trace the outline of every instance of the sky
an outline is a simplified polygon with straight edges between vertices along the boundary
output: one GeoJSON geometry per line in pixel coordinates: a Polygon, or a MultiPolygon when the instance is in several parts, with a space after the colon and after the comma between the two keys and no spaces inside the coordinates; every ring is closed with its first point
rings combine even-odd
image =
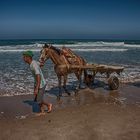
{"type": "Polygon", "coordinates": [[[140,0],[0,0],[0,39],[61,39],[129,39],[140,40],[140,0]]]}

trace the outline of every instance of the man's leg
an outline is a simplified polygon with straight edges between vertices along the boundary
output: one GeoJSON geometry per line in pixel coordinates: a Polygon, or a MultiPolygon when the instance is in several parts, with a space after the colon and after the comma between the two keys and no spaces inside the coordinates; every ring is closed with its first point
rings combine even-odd
{"type": "Polygon", "coordinates": [[[45,108],[42,101],[43,101],[43,95],[44,89],[39,89],[39,91],[37,97],[37,101],[40,108],[40,112],[36,114],[38,115],[37,116],[45,115],[45,110],[44,112],[45,108]]]}
{"type": "Polygon", "coordinates": [[[40,116],[45,115],[45,112],[43,108],[44,108],[42,103],[39,103],[40,111],[39,113],[36,113],[36,116],[40,116]]]}
{"type": "Polygon", "coordinates": [[[48,111],[46,112],[50,113],[52,110],[52,104],[47,102],[44,97],[45,93],[45,87],[47,86],[43,87],[43,88],[39,90],[39,93],[40,97],[39,95],[40,99],[38,100],[42,101],[40,103],[40,107],[41,113],[43,113],[44,115],[45,111],[45,108],[47,105],[48,111]]]}

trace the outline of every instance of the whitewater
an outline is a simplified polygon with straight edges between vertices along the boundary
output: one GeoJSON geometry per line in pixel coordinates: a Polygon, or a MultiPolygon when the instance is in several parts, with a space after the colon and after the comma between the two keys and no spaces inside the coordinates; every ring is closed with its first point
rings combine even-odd
{"type": "MultiPolygon", "coordinates": [[[[33,79],[29,67],[23,62],[22,55],[23,51],[28,50],[32,50],[34,54],[34,60],[39,60],[40,52],[44,43],[52,44],[52,45],[61,49],[64,46],[69,48],[73,50],[77,54],[84,58],[88,63],[93,64],[104,64],[109,65],[122,66],[125,68],[119,77],[120,81],[123,83],[134,83],[140,80],[140,41],[117,41],[111,40],[107,41],[103,40],[2,40],[0,43],[0,96],[8,96],[32,94],[33,92],[33,79]]],[[[53,65],[50,60],[45,63],[45,65],[42,69],[47,82],[47,90],[57,87],[57,83],[58,83],[56,75],[54,71],[53,65]]],[[[71,87],[75,87],[76,79],[74,75],[69,75],[68,83],[71,87]]],[[[97,74],[97,78],[98,77],[102,76],[97,74]]]]}

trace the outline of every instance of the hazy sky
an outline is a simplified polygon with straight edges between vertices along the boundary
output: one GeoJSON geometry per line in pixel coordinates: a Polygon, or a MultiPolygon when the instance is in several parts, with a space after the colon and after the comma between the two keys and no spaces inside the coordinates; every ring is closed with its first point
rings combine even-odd
{"type": "Polygon", "coordinates": [[[53,39],[60,38],[72,38],[103,39],[140,39],[140,0],[4,0],[0,0],[0,39],[40,39],[55,38],[53,39]]]}

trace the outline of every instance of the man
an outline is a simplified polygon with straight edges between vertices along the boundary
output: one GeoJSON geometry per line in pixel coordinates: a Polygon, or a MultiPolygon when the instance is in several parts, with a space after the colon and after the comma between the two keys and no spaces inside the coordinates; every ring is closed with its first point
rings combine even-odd
{"type": "Polygon", "coordinates": [[[33,55],[33,52],[31,51],[25,51],[23,54],[23,58],[25,62],[29,64],[30,66],[31,71],[34,77],[34,82],[35,80],[34,87],[34,91],[35,101],[37,101],[40,107],[41,112],[37,115],[43,115],[45,114],[44,107],[45,106],[49,107],[48,108],[48,111],[46,112],[50,113],[52,109],[52,104],[45,102],[44,97],[46,85],[46,82],[44,78],[43,74],[39,65],[39,62],[36,61],[32,59],[33,55]]]}

